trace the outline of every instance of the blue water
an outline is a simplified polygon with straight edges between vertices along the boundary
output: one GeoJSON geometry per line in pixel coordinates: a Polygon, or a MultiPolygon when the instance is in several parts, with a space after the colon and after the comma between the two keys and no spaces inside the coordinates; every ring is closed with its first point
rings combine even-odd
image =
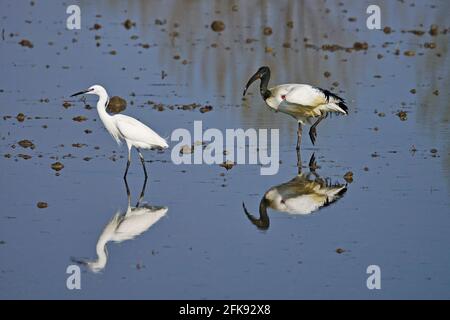
{"type": "MultiPolygon", "coordinates": [[[[390,26],[393,33],[366,29],[366,9],[371,1],[236,1],[234,7],[227,1],[118,2],[114,1],[78,2],[81,9],[81,31],[66,30],[66,2],[1,1],[0,28],[5,30],[1,45],[0,117],[0,298],[36,298],[269,299],[354,298],[375,299],[450,298],[450,218],[449,63],[447,21],[450,3],[443,1],[380,1],[382,27],[390,26]],[[167,214],[133,240],[107,244],[108,258],[105,268],[98,274],[81,265],[81,290],[68,290],[66,268],[75,262],[96,259],[96,242],[115,214],[127,210],[127,193],[122,177],[126,162],[127,148],[117,146],[102,126],[95,109],[85,109],[83,103],[69,95],[95,84],[102,84],[110,93],[127,99],[125,114],[138,118],[166,138],[177,128],[193,129],[193,121],[201,120],[206,128],[278,128],[280,133],[280,169],[277,175],[261,176],[259,165],[237,165],[228,171],[217,165],[173,165],[169,150],[163,153],[145,151],[149,176],[143,201],[150,205],[167,207],[167,214]],[[350,116],[325,119],[319,126],[316,146],[312,146],[306,133],[302,145],[303,173],[312,154],[316,154],[319,177],[345,185],[344,174],[353,171],[353,182],[347,184],[347,192],[331,205],[322,207],[310,215],[298,216],[269,209],[270,228],[260,231],[246,217],[241,202],[257,217],[260,200],[270,188],[291,181],[298,173],[296,153],[296,122],[287,116],[270,111],[259,96],[256,84],[244,101],[241,92],[248,79],[262,64],[272,67],[271,85],[298,81],[331,89],[348,100],[350,116]],[[368,42],[368,50],[331,52],[305,47],[305,43],[319,47],[329,43],[351,48],[355,42],[368,42]],[[381,267],[381,290],[368,290],[366,284],[368,265],[381,267]],[[192,103],[214,106],[212,111],[180,110],[176,106],[192,103]],[[218,34],[209,25],[216,19],[225,22],[225,30],[218,34]],[[29,139],[36,145],[34,150],[19,147],[18,140],[29,139]],[[65,165],[58,177],[50,166],[58,160],[65,165]],[[146,102],[150,100],[167,106],[161,113],[146,102]],[[436,37],[428,34],[431,24],[439,25],[440,33],[436,37]],[[137,24],[128,31],[122,24],[128,18],[137,24]],[[33,49],[18,45],[23,38],[32,41],[33,49]],[[23,123],[14,119],[20,111],[28,117],[23,123]],[[89,119],[78,124],[71,118],[82,115],[89,119]],[[396,114],[406,110],[408,119],[402,122],[396,114]],[[262,35],[265,25],[273,29],[271,36],[262,35]],[[46,209],[36,208],[39,200],[49,203],[46,209]],[[426,42],[436,43],[436,49],[424,48],[426,42]],[[415,50],[415,57],[404,56],[406,50],[415,50]],[[424,30],[420,37],[407,30],[424,30]],[[66,110],[62,105],[65,100],[73,104],[66,110]],[[102,26],[99,30],[90,30],[96,22],[102,26]],[[87,144],[81,148],[71,147],[75,143],[87,144]],[[155,25],[156,18],[167,23],[155,25]],[[26,161],[20,154],[33,156],[26,161]],[[292,19],[293,27],[285,25],[292,19]]],[[[145,182],[136,152],[133,158],[128,180],[134,205],[145,182]]],[[[95,107],[95,98],[87,96],[87,103],[95,107]]]]}

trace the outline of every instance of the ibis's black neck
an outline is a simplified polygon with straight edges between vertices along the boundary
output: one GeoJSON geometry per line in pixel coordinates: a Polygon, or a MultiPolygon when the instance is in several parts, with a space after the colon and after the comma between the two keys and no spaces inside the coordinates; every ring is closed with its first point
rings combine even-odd
{"type": "Polygon", "coordinates": [[[262,230],[266,230],[268,229],[270,225],[270,220],[267,211],[268,201],[264,196],[260,203],[259,212],[260,216],[258,219],[249,212],[247,210],[244,205],[244,211],[247,217],[258,229],[262,230]]]}
{"type": "Polygon", "coordinates": [[[271,94],[270,90],[267,89],[270,78],[270,71],[267,71],[262,75],[260,83],[260,93],[264,100],[268,99],[271,95],[271,94]]]}

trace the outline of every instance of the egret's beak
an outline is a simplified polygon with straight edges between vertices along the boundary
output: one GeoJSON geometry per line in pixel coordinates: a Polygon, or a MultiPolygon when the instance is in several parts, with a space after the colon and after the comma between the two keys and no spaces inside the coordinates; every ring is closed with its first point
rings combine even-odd
{"type": "Polygon", "coordinates": [[[260,72],[259,71],[255,73],[249,80],[246,85],[244,89],[243,95],[244,97],[250,85],[254,82],[259,79],[261,79],[261,75],[262,76],[260,72]]]}
{"type": "Polygon", "coordinates": [[[84,90],[82,91],[81,91],[71,95],[70,97],[78,96],[79,95],[84,94],[90,91],[91,90],[84,90]]]}

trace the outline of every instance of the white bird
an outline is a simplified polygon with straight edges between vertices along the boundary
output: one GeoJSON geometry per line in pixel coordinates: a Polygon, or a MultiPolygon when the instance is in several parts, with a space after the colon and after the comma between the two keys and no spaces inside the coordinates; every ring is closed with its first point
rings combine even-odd
{"type": "Polygon", "coordinates": [[[131,148],[134,147],[137,149],[144,171],[145,176],[147,179],[147,173],[145,165],[145,161],[140,149],[164,148],[162,149],[169,147],[166,141],[150,128],[141,122],[129,116],[118,114],[111,116],[106,112],[106,108],[109,102],[109,98],[105,89],[99,85],[93,85],[88,89],[71,95],[71,97],[83,94],[96,94],[99,98],[97,105],[97,110],[100,118],[107,130],[120,146],[121,140],[126,142],[128,149],[128,159],[124,177],[126,178],[131,161],[131,148]]]}
{"type": "Polygon", "coordinates": [[[251,77],[245,87],[243,95],[245,95],[250,85],[255,81],[260,79],[260,92],[262,97],[267,105],[274,110],[287,114],[295,118],[298,122],[298,129],[297,150],[300,150],[302,134],[302,124],[311,123],[313,119],[317,118],[310,128],[309,135],[312,143],[314,146],[317,135],[316,126],[331,112],[348,115],[348,108],[343,99],[327,90],[305,84],[283,84],[269,89],[267,88],[270,77],[270,70],[268,66],[263,66],[251,77]]]}
{"type": "Polygon", "coordinates": [[[267,207],[277,211],[287,213],[293,215],[308,215],[326,206],[331,204],[342,197],[347,190],[347,185],[338,183],[331,184],[329,179],[322,179],[315,171],[315,159],[313,154],[310,161],[310,172],[306,174],[300,173],[289,181],[270,188],[264,195],[260,202],[259,211],[260,217],[256,218],[247,210],[243,202],[244,211],[248,219],[257,227],[264,230],[269,228],[270,222],[267,212],[267,207]]]}
{"type": "Polygon", "coordinates": [[[139,204],[142,200],[144,193],[146,183],[144,183],[140,198],[135,207],[131,207],[130,194],[127,183],[126,185],[128,197],[128,206],[127,210],[123,215],[118,211],[107,224],[98,239],[96,246],[97,259],[90,261],[84,261],[73,259],[76,262],[85,265],[94,272],[99,272],[105,268],[108,258],[107,243],[112,241],[118,243],[128,240],[131,240],[145,232],[167,214],[168,208],[164,206],[156,206],[144,205],[140,207],[139,204]]]}

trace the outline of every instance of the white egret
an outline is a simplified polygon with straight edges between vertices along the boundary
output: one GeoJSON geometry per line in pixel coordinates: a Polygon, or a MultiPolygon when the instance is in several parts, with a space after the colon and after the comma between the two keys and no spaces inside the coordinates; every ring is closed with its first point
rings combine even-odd
{"type": "Polygon", "coordinates": [[[265,230],[269,228],[270,222],[267,212],[268,207],[274,210],[287,213],[293,215],[308,215],[340,199],[347,190],[347,184],[343,184],[337,183],[333,184],[327,179],[321,178],[315,171],[316,164],[314,154],[313,154],[309,163],[310,172],[306,174],[300,172],[290,181],[271,187],[264,195],[260,202],[259,209],[260,218],[255,218],[248,210],[243,202],[244,211],[247,217],[254,225],[260,229],[265,230]]]}
{"type": "Polygon", "coordinates": [[[125,179],[126,190],[127,188],[128,204],[126,212],[124,213],[117,212],[104,228],[97,241],[96,248],[97,259],[88,261],[71,258],[73,261],[87,266],[92,272],[99,272],[104,269],[107,263],[108,256],[107,243],[112,242],[119,243],[124,241],[133,239],[145,232],[167,214],[168,207],[162,206],[153,206],[145,204],[141,206],[140,204],[143,198],[147,180],[145,180],[140,197],[135,207],[131,207],[131,197],[127,182],[125,179]]]}
{"type": "Polygon", "coordinates": [[[83,94],[96,94],[99,98],[97,105],[97,110],[100,118],[107,130],[120,146],[121,140],[125,140],[128,148],[128,159],[124,177],[126,178],[131,161],[131,148],[134,147],[137,149],[143,168],[146,179],[147,177],[147,173],[145,165],[145,161],[140,149],[167,148],[168,146],[166,141],[150,128],[141,122],[129,116],[118,114],[112,116],[107,113],[106,110],[109,100],[106,90],[100,85],[93,85],[88,89],[71,95],[71,97],[83,94]]]}
{"type": "Polygon", "coordinates": [[[305,84],[285,84],[273,87],[269,89],[267,88],[270,77],[270,70],[268,66],[263,66],[251,77],[245,87],[243,95],[245,95],[250,85],[255,81],[260,79],[260,93],[266,104],[272,109],[289,115],[295,118],[298,122],[298,129],[297,150],[300,149],[302,134],[302,124],[311,123],[313,119],[317,118],[310,128],[309,134],[312,144],[315,144],[317,133],[316,126],[331,112],[348,115],[348,108],[343,99],[327,90],[305,84]]]}

